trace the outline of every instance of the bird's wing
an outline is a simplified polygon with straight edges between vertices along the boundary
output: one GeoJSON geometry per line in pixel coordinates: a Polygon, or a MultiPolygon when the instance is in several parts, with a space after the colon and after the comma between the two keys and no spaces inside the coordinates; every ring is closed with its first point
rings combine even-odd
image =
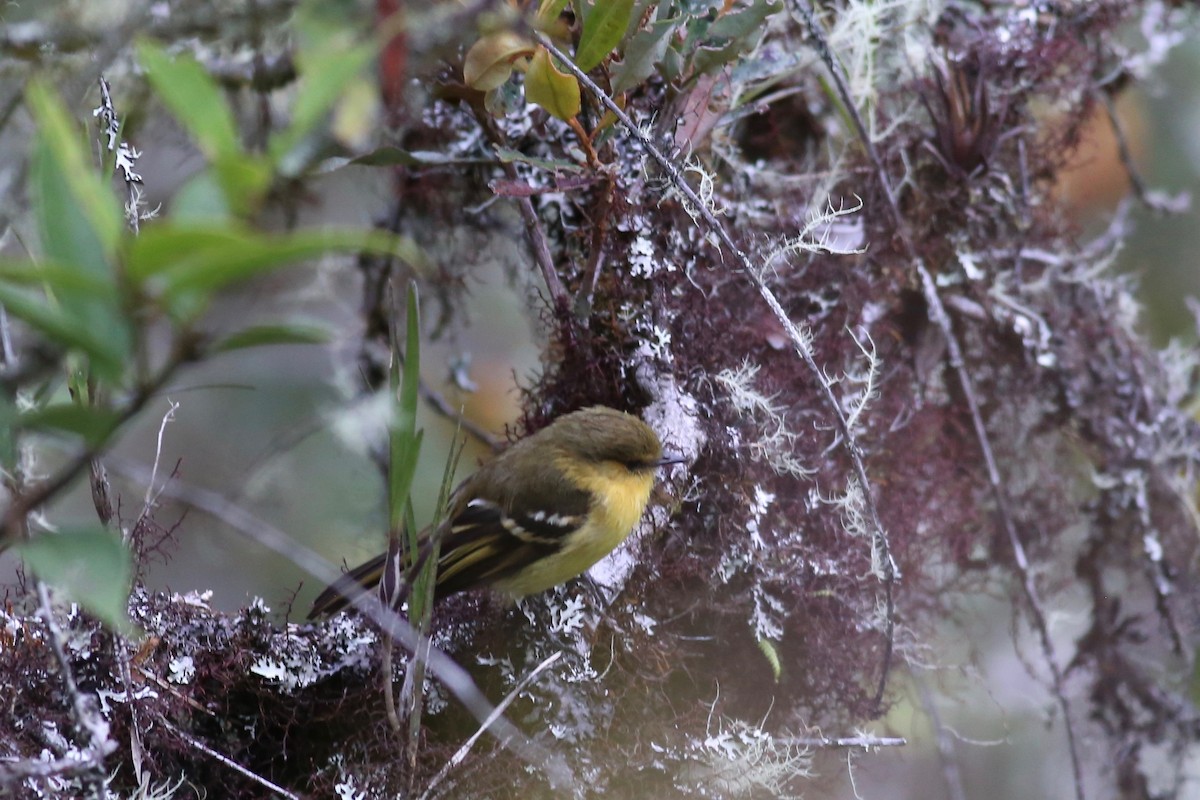
{"type": "MultiPolygon", "coordinates": [[[[442,526],[435,598],[441,598],[460,591],[479,588],[511,575],[526,565],[556,552],[569,535],[585,523],[589,502],[588,494],[568,483],[556,471],[548,470],[536,481],[526,482],[517,490],[504,483],[466,483],[455,494],[448,505],[455,510],[449,524],[442,526]],[[487,487],[474,497],[462,494],[487,487]]],[[[384,599],[398,607],[407,598],[407,576],[400,576],[397,561],[385,552],[349,571],[320,594],[309,613],[310,619],[334,613],[350,604],[348,599],[364,589],[373,590],[383,579],[391,588],[384,599]]],[[[416,562],[422,565],[431,554],[432,542],[426,532],[416,562]]]]}
{"type": "Polygon", "coordinates": [[[560,486],[551,492],[539,484],[540,491],[504,498],[475,497],[464,504],[452,520],[441,543],[436,594],[440,597],[489,584],[514,574],[524,566],[557,551],[570,534],[583,526],[588,509],[588,494],[569,486],[560,486]]]}

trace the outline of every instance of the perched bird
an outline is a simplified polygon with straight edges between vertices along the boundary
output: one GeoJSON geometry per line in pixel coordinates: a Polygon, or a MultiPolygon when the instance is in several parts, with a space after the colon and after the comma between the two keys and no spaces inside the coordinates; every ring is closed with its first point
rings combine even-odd
{"type": "MultiPolygon", "coordinates": [[[[533,435],[521,439],[465,480],[450,497],[446,520],[441,526],[434,599],[486,585],[514,597],[540,592],[583,573],[625,539],[642,516],[655,481],[657,467],[685,460],[665,453],[655,431],[634,415],[599,406],[568,413],[533,435]]],[[[385,553],[353,569],[320,594],[309,613],[309,619],[341,610],[358,591],[383,584],[390,588],[383,600],[398,607],[408,595],[404,560],[385,553]]],[[[429,557],[431,530],[424,531],[417,567],[429,557]]]]}

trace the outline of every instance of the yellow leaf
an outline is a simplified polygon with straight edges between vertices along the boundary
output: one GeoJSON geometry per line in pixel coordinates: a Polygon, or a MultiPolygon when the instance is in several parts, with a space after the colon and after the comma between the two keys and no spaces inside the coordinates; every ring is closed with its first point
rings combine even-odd
{"type": "Polygon", "coordinates": [[[498,87],[507,81],[513,69],[513,62],[518,58],[529,55],[533,50],[531,43],[522,37],[510,31],[501,31],[483,37],[474,44],[467,53],[464,63],[464,79],[466,84],[472,88],[487,92],[498,87]]]}
{"type": "Polygon", "coordinates": [[[552,63],[548,51],[543,47],[538,47],[533,57],[526,74],[526,96],[529,101],[541,106],[552,115],[565,121],[573,118],[579,113],[581,105],[580,89],[578,83],[574,77],[559,71],[552,63]]]}

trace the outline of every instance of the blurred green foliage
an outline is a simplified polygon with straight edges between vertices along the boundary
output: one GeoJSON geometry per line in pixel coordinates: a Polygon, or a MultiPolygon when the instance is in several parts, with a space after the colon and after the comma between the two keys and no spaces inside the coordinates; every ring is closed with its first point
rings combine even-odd
{"type": "Polygon", "coordinates": [[[410,240],[379,231],[304,229],[272,235],[256,229],[254,220],[272,183],[287,175],[292,153],[330,111],[346,85],[365,69],[375,48],[364,45],[322,50],[309,55],[321,68],[309,71],[298,89],[291,124],[274,133],[264,154],[245,147],[231,108],[210,74],[190,57],[171,58],[159,46],[142,41],[136,51],[154,93],[206,158],[199,178],[215,188],[217,201],[204,215],[172,214],[150,220],[133,200],[123,208],[89,153],[88,136],[45,80],[33,79],[25,90],[25,102],[37,128],[32,160],[34,218],[42,251],[27,258],[0,260],[0,302],[9,316],[23,322],[36,343],[22,342],[22,350],[52,354],[52,368],[21,373],[4,384],[0,402],[0,425],[4,426],[2,465],[9,478],[10,505],[3,532],[5,543],[17,542],[28,565],[108,624],[121,626],[132,573],[131,560],[121,537],[98,526],[71,532],[27,532],[26,515],[69,486],[179,366],[202,363],[228,351],[270,345],[324,342],[329,331],[308,321],[287,318],[216,337],[208,334],[207,316],[217,295],[236,285],[331,251],[373,252],[420,266],[423,256],[410,240]],[[22,443],[35,435],[62,438],[76,455],[52,475],[33,481],[22,443]],[[166,339],[166,356],[156,356],[166,339]]]}

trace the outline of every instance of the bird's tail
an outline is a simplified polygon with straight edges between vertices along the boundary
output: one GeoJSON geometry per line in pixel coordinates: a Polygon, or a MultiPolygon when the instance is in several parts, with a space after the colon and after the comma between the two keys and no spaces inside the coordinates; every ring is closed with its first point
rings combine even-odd
{"type": "Polygon", "coordinates": [[[387,552],[375,557],[344,574],[339,580],[325,588],[315,600],[308,614],[309,620],[334,614],[348,606],[352,598],[361,592],[373,590],[379,585],[388,562],[387,552]]]}
{"type": "Polygon", "coordinates": [[[390,550],[373,558],[346,573],[334,583],[324,589],[314,602],[308,614],[309,620],[334,614],[352,604],[355,598],[365,592],[370,592],[379,588],[381,602],[394,609],[400,609],[407,599],[411,587],[410,574],[418,574],[430,556],[432,549],[427,541],[420,548],[416,562],[409,572],[404,569],[405,560],[400,552],[390,550]]]}

